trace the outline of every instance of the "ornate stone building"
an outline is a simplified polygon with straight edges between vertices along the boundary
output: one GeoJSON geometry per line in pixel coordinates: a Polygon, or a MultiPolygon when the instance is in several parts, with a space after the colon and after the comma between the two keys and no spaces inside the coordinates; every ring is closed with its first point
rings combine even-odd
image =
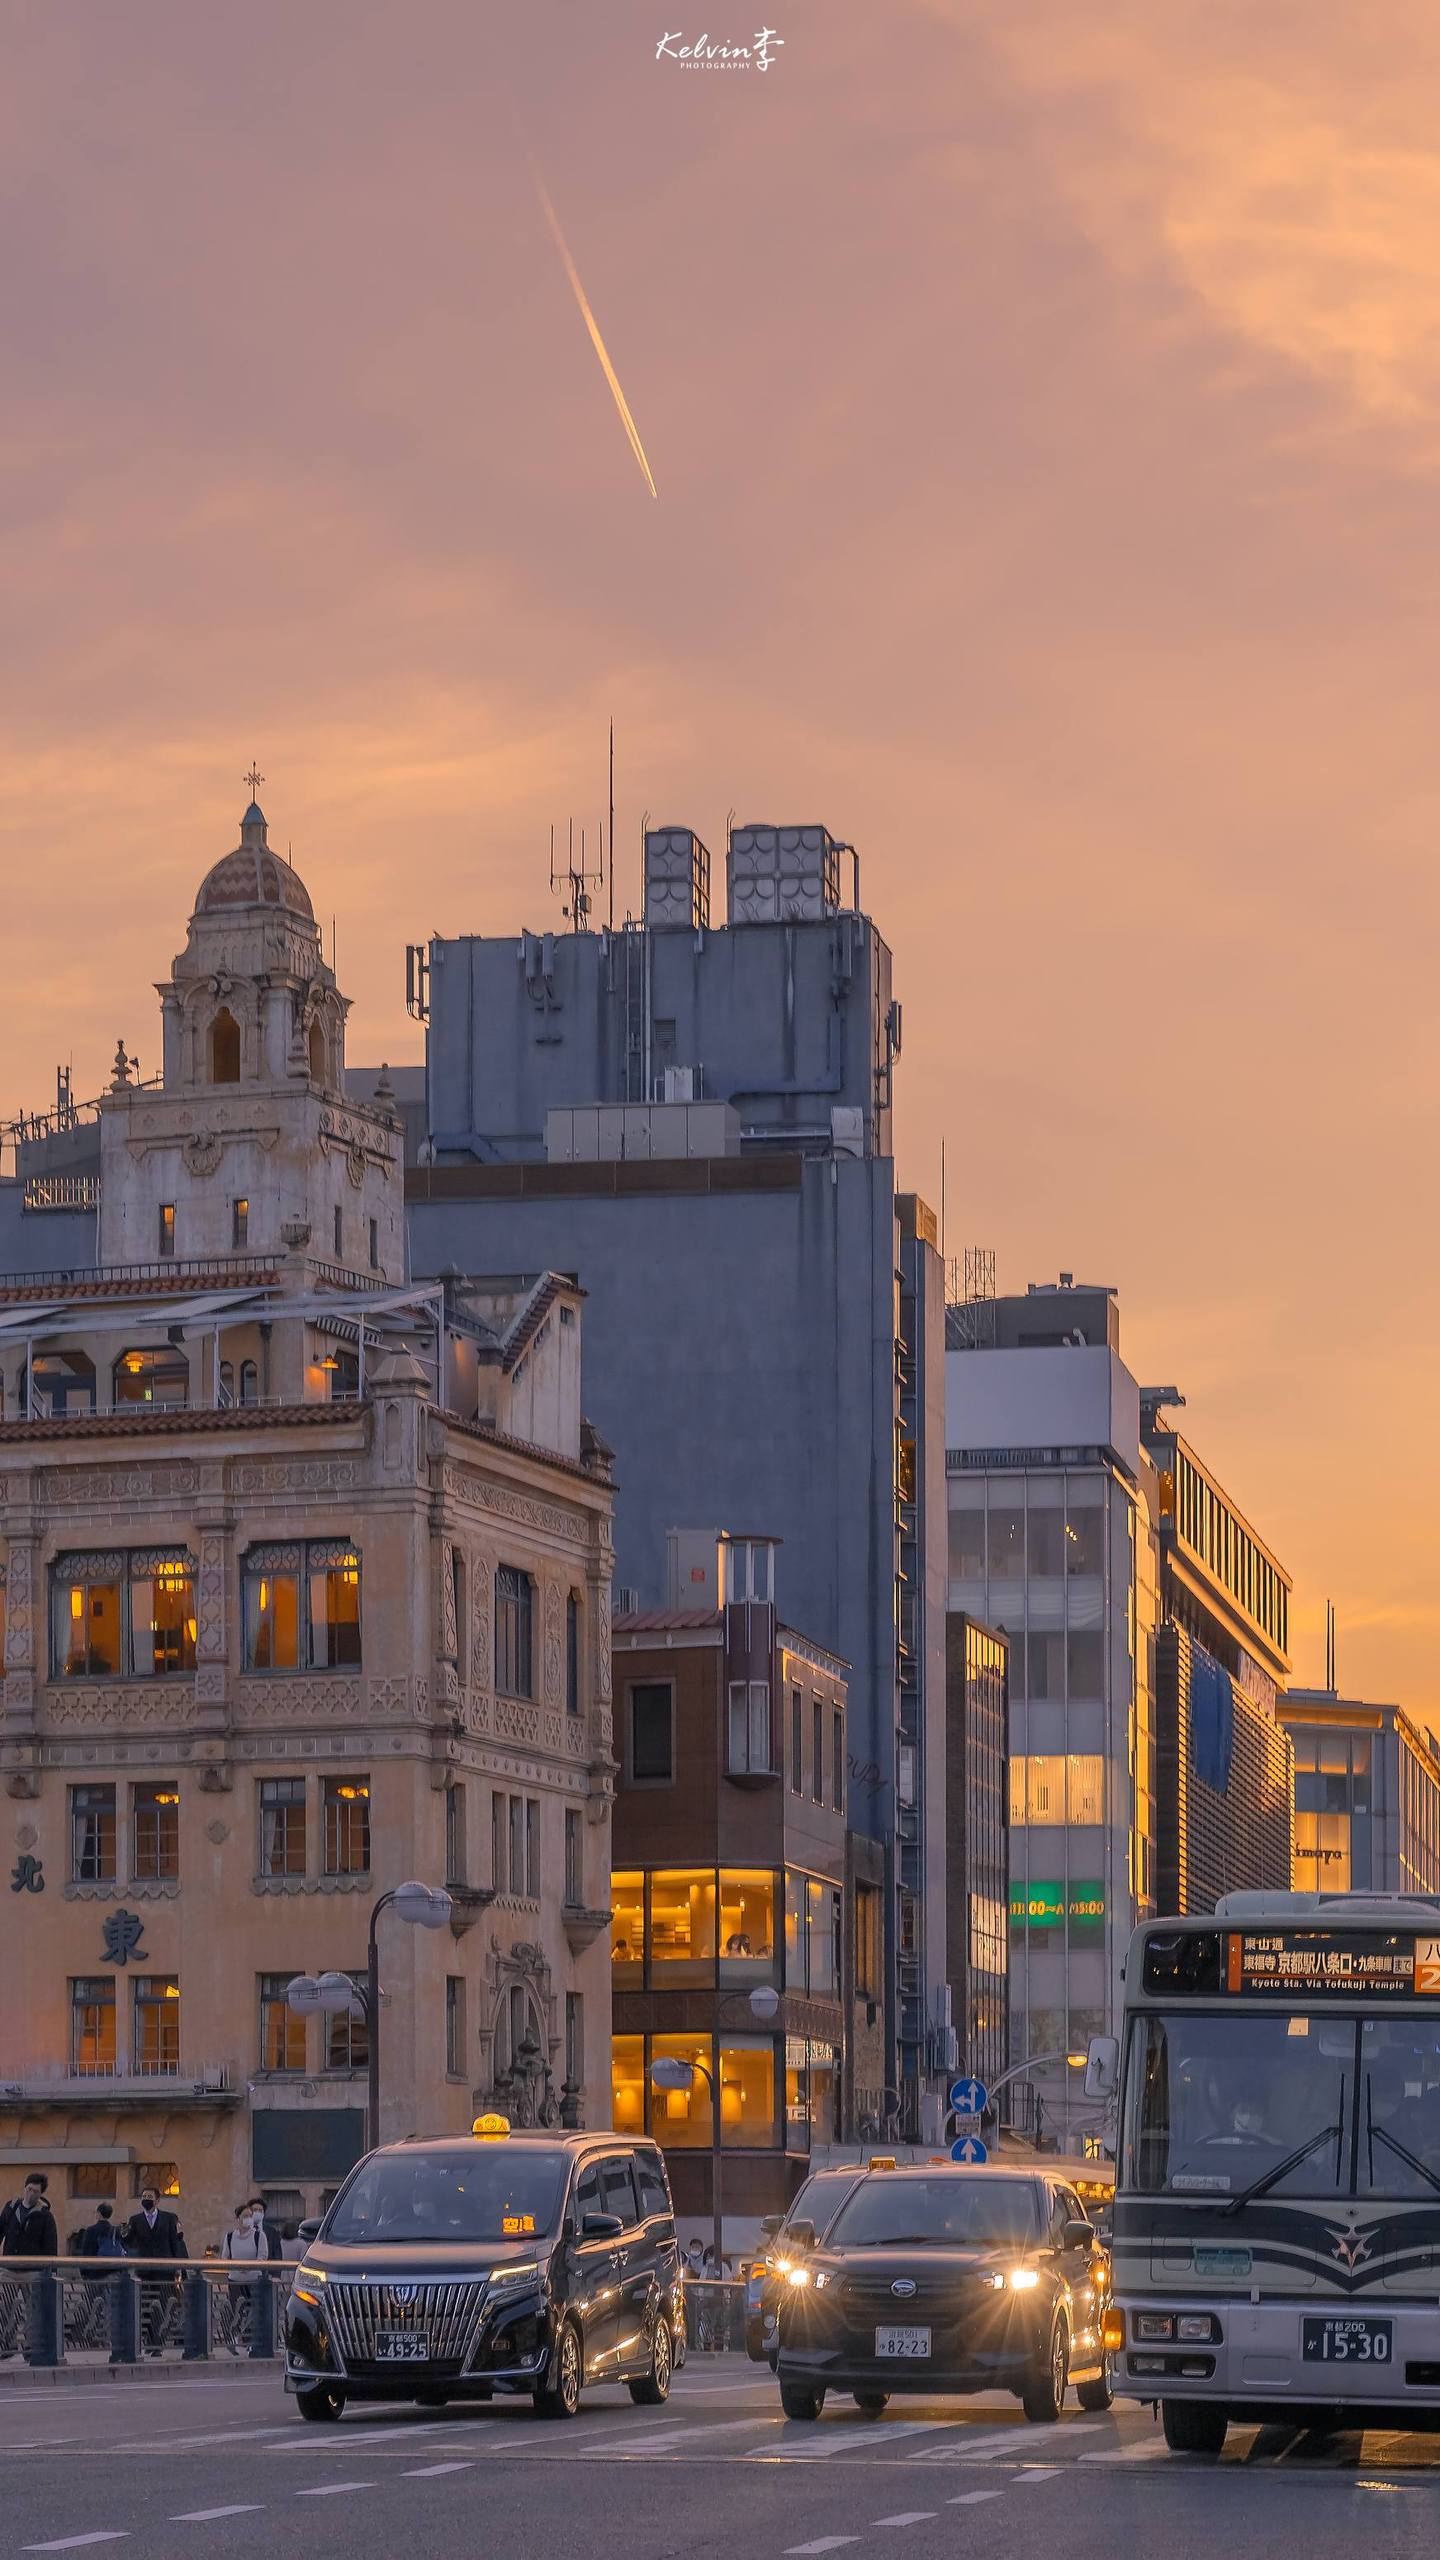
{"type": "Polygon", "coordinates": [[[281,2221],[315,2210],[363,2145],[367,2030],[360,2015],[297,2015],[285,1997],[295,1975],[363,1971],[374,1898],[409,1877],[450,1888],[451,1923],[439,1932],[380,1917],[382,2136],[461,2130],[487,2101],[544,2120],[608,2121],[611,1491],[608,1458],[580,1409],[581,1292],[555,1275],[412,1287],[405,1278],[402,1145],[385,1085],[363,1106],[344,1093],[344,1011],[302,881],[275,853],[253,802],[236,847],[203,880],[184,949],[163,985],[164,1081],[138,1089],[122,1042],[104,1112],[100,1269],[0,1281],[0,1610],[3,1614],[4,1960],[0,1973],[0,2182],[44,2166],[63,2234],[160,2176],[196,2249],[225,2231],[234,2202],[258,2186],[281,2221]]]}

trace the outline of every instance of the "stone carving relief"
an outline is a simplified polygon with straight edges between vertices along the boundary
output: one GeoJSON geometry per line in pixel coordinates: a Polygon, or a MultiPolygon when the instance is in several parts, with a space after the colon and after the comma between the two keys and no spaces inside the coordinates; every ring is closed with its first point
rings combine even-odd
{"type": "Polygon", "coordinates": [[[590,1531],[587,1516],[518,1494],[451,1464],[444,1469],[444,1490],[447,1496],[471,1509],[476,1509],[580,1546],[588,1544],[590,1531]]]}
{"type": "Polygon", "coordinates": [[[298,1460],[240,1462],[234,1470],[234,1490],[240,1498],[274,1493],[297,1494],[342,1493],[353,1491],[360,1481],[360,1470],[354,1459],[298,1460]]]}
{"type": "MultiPolygon", "coordinates": [[[[19,1669],[31,1659],[33,1570],[33,1549],[28,1541],[20,1540],[11,1545],[6,1578],[7,1617],[4,1660],[7,1668],[19,1669]]],[[[7,1698],[13,1699],[13,1692],[7,1689],[7,1698]]]]}
{"type": "Polygon", "coordinates": [[[104,1467],[42,1470],[37,1499],[48,1509],[66,1507],[129,1508],[138,1503],[156,1501],[179,1503],[192,1501],[200,1483],[195,1466],[184,1461],[147,1467],[104,1467]]]}
{"type": "Polygon", "coordinates": [[[108,1732],[152,1728],[182,1729],[192,1720],[193,1694],[190,1683],[167,1685],[162,1689],[96,1686],[87,1683],[83,1692],[46,1697],[41,1720],[46,1731],[83,1730],[91,1727],[108,1732]]]}
{"type": "Polygon", "coordinates": [[[199,1540],[199,1563],[197,1605],[198,1654],[202,1657],[223,1658],[225,1653],[225,1540],[217,1534],[202,1533],[199,1540]]]}
{"type": "Polygon", "coordinates": [[[612,1687],[611,1663],[612,1657],[612,1602],[610,1584],[604,1582],[598,1587],[596,1613],[596,1696],[602,1701],[610,1701],[612,1687]]]}
{"type": "Polygon", "coordinates": [[[224,1844],[230,1836],[228,1824],[218,1818],[206,1825],[206,1836],[213,1845],[219,1846],[224,1844]]]}
{"type": "Polygon", "coordinates": [[[287,1676],[279,1681],[247,1680],[238,1685],[237,1717],[240,1722],[277,1721],[291,1723],[359,1717],[362,1703],[362,1683],[358,1680],[327,1675],[314,1678],[287,1676]]]}
{"type": "Polygon", "coordinates": [[[547,1705],[561,1706],[564,1698],[565,1608],[565,1592],[560,1584],[552,1580],[546,1582],[544,1589],[544,1672],[543,1694],[547,1705]]]}

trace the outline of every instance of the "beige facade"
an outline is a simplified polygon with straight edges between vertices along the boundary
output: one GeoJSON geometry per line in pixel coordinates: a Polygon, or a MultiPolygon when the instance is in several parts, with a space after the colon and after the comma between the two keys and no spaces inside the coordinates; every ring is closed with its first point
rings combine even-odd
{"type": "Polygon", "coordinates": [[[102,1268],[92,1279],[0,1286],[0,1564],[3,1568],[4,1967],[0,1967],[0,2185],[44,2166],[63,2238],[108,2194],[126,2209],[143,2176],[165,2175],[193,2251],[222,2237],[236,2201],[258,2188],[282,2221],[316,2209],[364,2144],[364,2022],[292,2012],[284,1988],[296,1974],[363,1973],[374,1897],[410,1877],[450,1887],[451,1922],[438,1932],[380,1917],[382,2138],[463,2130],[486,2102],[524,2118],[604,2123],[609,2113],[610,1487],[607,1458],[579,1411],[581,1293],[553,1276],[437,1292],[405,1288],[398,1141],[384,1104],[342,1110],[343,1015],[293,874],[269,856],[253,810],[249,900],[201,898],[166,1003],[166,1089],[141,1096],[120,1084],[106,1117],[102,1268]],[[278,1022],[268,1014],[272,929],[301,942],[278,1022]],[[229,1199],[248,1202],[247,1241],[227,1254],[214,1240],[229,1199]],[[336,1184],[353,1205],[355,1252],[333,1255],[336,1184]],[[163,1206],[176,1209],[172,1253],[135,1249],[163,1206]]]}

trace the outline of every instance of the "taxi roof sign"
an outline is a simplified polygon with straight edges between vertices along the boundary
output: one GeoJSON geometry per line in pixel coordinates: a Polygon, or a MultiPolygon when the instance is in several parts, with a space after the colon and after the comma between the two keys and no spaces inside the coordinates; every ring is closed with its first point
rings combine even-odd
{"type": "Polygon", "coordinates": [[[501,2113],[488,2112],[475,2117],[472,2126],[472,2136],[481,2139],[494,2139],[506,2137],[511,2130],[509,2119],[501,2113]]]}

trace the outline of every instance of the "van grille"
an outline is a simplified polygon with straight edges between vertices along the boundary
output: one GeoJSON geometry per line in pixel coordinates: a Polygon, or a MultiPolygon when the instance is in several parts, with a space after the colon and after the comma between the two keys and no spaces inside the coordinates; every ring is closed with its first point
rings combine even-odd
{"type": "MultiPolygon", "coordinates": [[[[429,2336],[429,2363],[464,2370],[474,2349],[482,2317],[487,2289],[487,2280],[406,2284],[333,2282],[326,2287],[326,2311],[334,2340],[348,2370],[378,2364],[377,2334],[383,2330],[429,2336]]],[[[387,2361],[381,2370],[399,2370],[387,2361]]]]}

